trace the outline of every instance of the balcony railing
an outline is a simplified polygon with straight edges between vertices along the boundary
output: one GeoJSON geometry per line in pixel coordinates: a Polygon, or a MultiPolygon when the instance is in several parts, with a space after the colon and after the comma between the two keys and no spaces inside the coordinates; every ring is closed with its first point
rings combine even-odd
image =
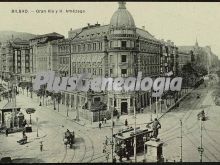
{"type": "Polygon", "coordinates": [[[123,62],[119,63],[120,68],[121,67],[124,66],[128,67],[128,62],[123,62]]]}

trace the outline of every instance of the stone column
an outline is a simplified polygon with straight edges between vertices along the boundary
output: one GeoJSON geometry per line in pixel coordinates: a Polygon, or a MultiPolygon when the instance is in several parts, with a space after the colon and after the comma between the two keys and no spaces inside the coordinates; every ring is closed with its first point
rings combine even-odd
{"type": "Polygon", "coordinates": [[[131,114],[130,109],[131,111],[130,102],[130,97],[127,99],[127,103],[128,113],[129,116],[131,114]]]}
{"type": "Polygon", "coordinates": [[[118,111],[120,114],[120,116],[122,112],[121,111],[121,99],[119,98],[118,97],[117,102],[118,111]]]}

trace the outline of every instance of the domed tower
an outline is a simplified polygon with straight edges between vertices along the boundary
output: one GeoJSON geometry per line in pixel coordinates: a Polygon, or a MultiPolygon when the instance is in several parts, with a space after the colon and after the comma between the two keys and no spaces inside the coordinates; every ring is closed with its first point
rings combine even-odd
{"type": "Polygon", "coordinates": [[[109,48],[108,50],[109,54],[110,74],[108,74],[112,77],[126,77],[133,76],[134,74],[133,64],[135,47],[135,42],[137,38],[136,35],[136,28],[134,20],[132,16],[128,10],[126,8],[126,3],[124,2],[119,2],[119,6],[111,18],[109,27],[108,32],[109,48]]]}
{"type": "MultiPolygon", "coordinates": [[[[135,77],[135,69],[136,64],[135,60],[137,54],[136,43],[137,38],[136,29],[135,23],[133,18],[129,11],[126,8],[126,2],[119,2],[119,7],[114,13],[110,21],[108,32],[108,69],[109,76],[113,78],[118,77],[135,77]]],[[[111,97],[114,102],[115,107],[120,114],[125,114],[132,113],[133,108],[130,108],[134,105],[133,98],[134,92],[132,91],[129,92],[121,91],[120,92],[114,91],[114,93],[111,97]]]]}

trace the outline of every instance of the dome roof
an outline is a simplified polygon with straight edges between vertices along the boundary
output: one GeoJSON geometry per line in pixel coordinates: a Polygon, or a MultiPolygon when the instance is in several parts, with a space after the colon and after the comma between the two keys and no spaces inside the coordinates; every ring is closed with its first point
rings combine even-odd
{"type": "Polygon", "coordinates": [[[125,2],[119,2],[119,7],[118,9],[113,15],[110,22],[110,27],[120,27],[124,26],[131,27],[135,27],[135,25],[134,20],[132,16],[128,10],[126,10],[125,2]]]}

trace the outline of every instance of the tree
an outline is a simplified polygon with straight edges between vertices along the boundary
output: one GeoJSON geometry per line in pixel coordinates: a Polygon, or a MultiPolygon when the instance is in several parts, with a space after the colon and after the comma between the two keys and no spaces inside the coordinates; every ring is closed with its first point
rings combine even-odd
{"type": "Polygon", "coordinates": [[[31,114],[35,112],[36,110],[33,108],[27,108],[26,111],[26,113],[30,115],[30,124],[32,124],[31,119],[31,114]]]}

